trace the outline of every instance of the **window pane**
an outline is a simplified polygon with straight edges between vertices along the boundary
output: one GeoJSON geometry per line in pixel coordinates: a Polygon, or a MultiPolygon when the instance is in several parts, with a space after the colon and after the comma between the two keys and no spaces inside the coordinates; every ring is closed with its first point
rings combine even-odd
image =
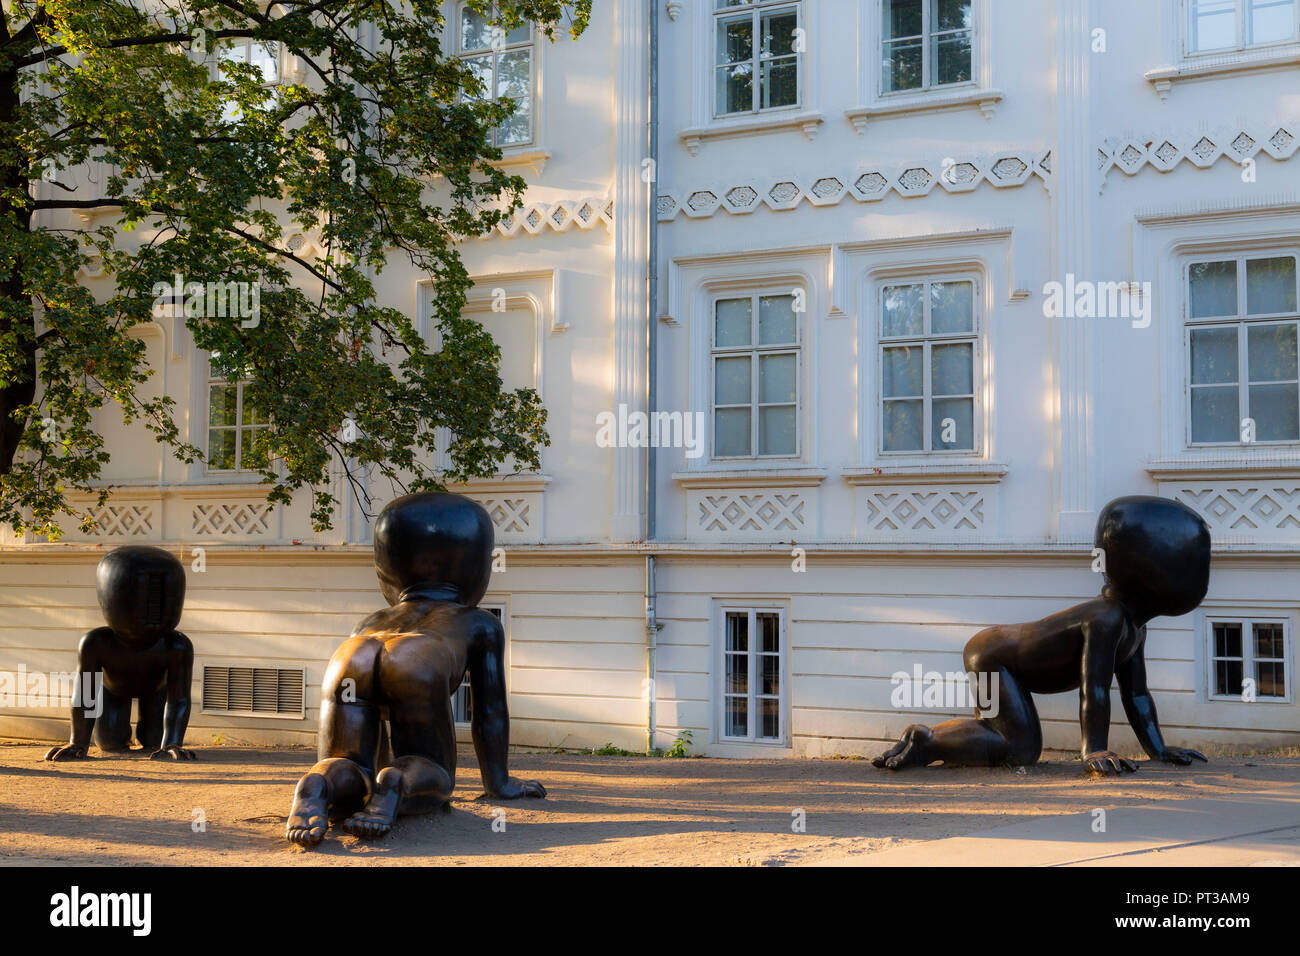
{"type": "Polygon", "coordinates": [[[1261,441],[1286,441],[1300,438],[1300,397],[1297,393],[1297,385],[1281,385],[1249,386],[1249,416],[1255,421],[1256,429],[1255,438],[1261,441]]]}
{"type": "Polygon", "coordinates": [[[719,457],[729,457],[748,456],[751,452],[751,412],[749,408],[734,408],[715,410],[715,455],[719,457]]]}
{"type": "Polygon", "coordinates": [[[743,654],[733,654],[729,653],[724,655],[726,663],[725,686],[725,694],[746,694],[748,690],[747,672],[748,662],[747,656],[743,654]]]}
{"type": "Polygon", "coordinates": [[[493,85],[492,70],[493,57],[489,54],[485,56],[468,57],[462,60],[475,79],[482,87],[472,94],[473,99],[481,100],[487,98],[491,98],[493,85]]]}
{"type": "Polygon", "coordinates": [[[474,10],[464,7],[461,11],[461,51],[469,51],[491,49],[491,27],[486,18],[474,10]]]}
{"type": "Polygon", "coordinates": [[[759,409],[760,441],[759,454],[764,455],[795,455],[797,450],[795,408],[791,406],[774,406],[759,409]]]}
{"type": "Polygon", "coordinates": [[[882,4],[883,22],[883,36],[887,39],[919,36],[922,32],[923,0],[885,0],[882,4]]]}
{"type": "Polygon", "coordinates": [[[882,352],[882,394],[884,398],[923,396],[923,350],[920,346],[886,347],[882,352]]]}
{"type": "Polygon", "coordinates": [[[973,345],[964,344],[938,345],[932,346],[931,380],[932,396],[960,395],[969,395],[973,393],[973,345]]]}
{"type": "Polygon", "coordinates": [[[523,23],[507,31],[505,38],[506,43],[510,45],[527,42],[531,39],[531,25],[528,23],[523,23]]]}
{"type": "Polygon", "coordinates": [[[973,331],[973,304],[974,285],[968,281],[961,282],[931,283],[930,288],[931,322],[931,333],[936,334],[960,333],[973,331]]]}
{"type": "Polygon", "coordinates": [[[1243,666],[1241,661],[1218,661],[1215,666],[1216,676],[1215,693],[1221,695],[1241,696],[1242,691],[1242,682],[1243,666]]]}
{"type": "Polygon", "coordinates": [[[724,114],[753,111],[752,65],[745,64],[718,68],[716,72],[716,98],[718,115],[724,114]]]}
{"type": "Polygon", "coordinates": [[[795,297],[788,295],[780,296],[764,296],[759,298],[759,345],[795,343],[797,339],[796,314],[793,309],[795,297]]]}
{"type": "Polygon", "coordinates": [[[1192,263],[1189,269],[1189,313],[1192,318],[1232,316],[1238,315],[1236,265],[1235,261],[1192,263]]]}
{"type": "Polygon", "coordinates": [[[739,737],[748,737],[748,705],[745,697],[727,697],[726,702],[727,715],[726,720],[728,736],[739,737]]]}
{"type": "Polygon", "coordinates": [[[279,79],[278,70],[279,61],[278,54],[278,45],[273,42],[266,43],[256,42],[250,42],[248,48],[249,63],[258,68],[262,75],[263,83],[268,85],[276,83],[279,79]]]}
{"type": "Polygon", "coordinates": [[[779,60],[766,61],[761,65],[762,73],[759,108],[764,109],[777,108],[798,105],[798,67],[797,60],[792,58],[783,58],[779,60]]]}
{"type": "Polygon", "coordinates": [[[795,354],[779,354],[777,355],[761,355],[759,359],[759,401],[763,403],[792,403],[796,401],[797,361],[795,354]]]}
{"type": "Polygon", "coordinates": [[[752,326],[752,303],[750,298],[718,300],[715,307],[715,346],[720,347],[741,347],[751,344],[752,326]]]}
{"type": "Polygon", "coordinates": [[[935,399],[932,404],[931,444],[932,450],[973,449],[973,399],[935,399]]]}
{"type": "Polygon", "coordinates": [[[720,357],[715,359],[715,404],[720,405],[750,404],[753,400],[753,395],[751,378],[752,370],[752,361],[749,355],[735,357],[720,357]]]}
{"type": "Polygon", "coordinates": [[[502,54],[498,59],[497,76],[497,97],[521,98],[529,96],[531,75],[531,52],[526,50],[502,54]]]}
{"type": "Polygon", "coordinates": [[[1197,52],[1236,46],[1236,25],[1235,0],[1189,0],[1190,23],[1189,28],[1189,50],[1197,52]]]}
{"type": "Polygon", "coordinates": [[[514,100],[514,111],[511,116],[498,126],[495,132],[497,145],[514,145],[528,142],[532,139],[531,126],[531,101],[529,97],[514,100]]]}
{"type": "Polygon", "coordinates": [[[967,0],[937,0],[932,4],[933,16],[933,30],[938,31],[965,29],[971,28],[971,3],[967,0]]]}
{"type": "Polygon", "coordinates": [[[918,400],[885,401],[883,411],[883,437],[882,446],[885,451],[921,451],[923,446],[923,402],[918,400]]]}
{"type": "Polygon", "coordinates": [[[746,652],[748,648],[748,615],[744,613],[728,613],[726,619],[727,628],[726,641],[726,650],[730,652],[746,652]]]}
{"type": "Polygon", "coordinates": [[[795,30],[798,26],[797,13],[793,8],[768,14],[761,16],[762,55],[767,57],[794,55],[795,30]]]}
{"type": "Polygon", "coordinates": [[[1239,368],[1237,355],[1238,333],[1236,327],[1228,328],[1196,329],[1191,330],[1191,384],[1220,384],[1238,381],[1239,368]]]}
{"type": "Polygon", "coordinates": [[[718,21],[717,36],[716,65],[734,64],[751,61],[754,55],[753,48],[753,20],[748,14],[741,17],[718,21]]]}
{"type": "Polygon", "coordinates": [[[780,695],[780,657],[772,653],[759,656],[760,677],[757,692],[762,695],[776,697],[780,695]]]}
{"type": "Polygon", "coordinates": [[[779,653],[779,625],[780,619],[778,614],[770,613],[757,613],[756,619],[760,636],[759,650],[764,653],[779,653]]]}
{"type": "Polygon", "coordinates": [[[1215,623],[1213,627],[1215,651],[1214,657],[1242,657],[1242,628],[1240,624],[1232,623],[1215,623]]]}
{"type": "Polygon", "coordinates": [[[918,89],[922,86],[922,72],[923,66],[922,39],[887,42],[882,45],[882,92],[889,92],[918,89]]]}
{"type": "Polygon", "coordinates": [[[1291,256],[1246,260],[1247,314],[1254,315],[1284,313],[1293,313],[1297,311],[1296,287],[1296,258],[1291,256]]]}
{"type": "Polygon", "coordinates": [[[1257,662],[1255,666],[1256,676],[1256,693],[1258,697],[1285,697],[1285,665],[1280,662],[1257,662]]]}
{"type": "Polygon", "coordinates": [[[233,470],[236,466],[236,438],[234,429],[210,429],[208,441],[208,468],[212,470],[233,470]]]}
{"type": "Polygon", "coordinates": [[[210,385],[209,425],[214,427],[231,426],[236,424],[237,412],[237,385],[210,385]]]}
{"type": "Polygon", "coordinates": [[[1283,42],[1295,38],[1295,10],[1296,0],[1244,0],[1247,4],[1246,13],[1247,44],[1261,44],[1283,42]]]}
{"type": "Polygon", "coordinates": [[[933,38],[932,57],[932,84],[939,85],[967,82],[971,79],[971,32],[962,32],[933,38]]]}
{"type": "Polygon", "coordinates": [[[265,467],[267,462],[267,455],[255,439],[264,434],[265,429],[241,429],[241,442],[239,468],[247,470],[257,470],[265,467]]]}
{"type": "Polygon", "coordinates": [[[761,728],[758,736],[765,739],[779,739],[780,735],[779,706],[779,700],[765,698],[759,702],[761,710],[761,728]]]}
{"type": "Polygon", "coordinates": [[[252,425],[265,424],[267,420],[266,416],[261,413],[256,403],[250,398],[246,389],[243,393],[243,401],[241,413],[241,425],[252,425]]]}
{"type": "Polygon", "coordinates": [[[1191,394],[1192,424],[1192,441],[1196,443],[1219,442],[1234,442],[1240,439],[1239,394],[1236,386],[1226,387],[1194,388],[1191,394]]]}
{"type": "Polygon", "coordinates": [[[1295,380],[1297,376],[1297,348],[1296,325],[1292,323],[1273,325],[1251,325],[1247,331],[1248,374],[1250,382],[1271,382],[1295,380]]]}
{"type": "Polygon", "coordinates": [[[919,335],[923,333],[923,285],[886,286],[882,292],[882,323],[881,334],[884,338],[907,335],[919,335]]]}
{"type": "Polygon", "coordinates": [[[1282,625],[1274,623],[1254,623],[1255,653],[1256,658],[1267,658],[1280,659],[1284,657],[1283,642],[1283,632],[1282,625]]]}

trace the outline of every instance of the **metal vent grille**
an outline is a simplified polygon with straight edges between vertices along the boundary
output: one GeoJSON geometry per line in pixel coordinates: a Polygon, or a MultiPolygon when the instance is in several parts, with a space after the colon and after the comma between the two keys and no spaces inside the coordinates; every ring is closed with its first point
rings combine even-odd
{"type": "Polygon", "coordinates": [[[305,672],[298,669],[213,666],[204,666],[202,684],[202,709],[206,712],[245,713],[303,717],[305,672]]]}

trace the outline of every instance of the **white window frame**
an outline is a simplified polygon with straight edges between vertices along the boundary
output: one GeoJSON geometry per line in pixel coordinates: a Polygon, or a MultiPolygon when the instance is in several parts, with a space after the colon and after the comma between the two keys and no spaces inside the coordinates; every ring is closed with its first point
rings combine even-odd
{"type": "MultiPolygon", "coordinates": [[[[981,455],[983,447],[983,398],[984,386],[982,345],[983,331],[983,290],[981,276],[970,272],[928,272],[923,274],[879,277],[874,284],[875,306],[873,310],[874,336],[876,455],[883,460],[941,456],[971,458],[981,455]],[[972,423],[971,448],[931,449],[932,394],[930,353],[933,344],[965,344],[972,345],[972,423]],[[885,450],[885,445],[884,349],[919,342],[923,347],[923,448],[914,450],[885,450]],[[964,282],[972,282],[972,332],[933,335],[929,332],[931,307],[928,292],[930,284],[964,282]],[[883,335],[883,291],[890,286],[923,284],[923,331],[920,335],[887,337],[883,335]]],[[[967,396],[941,396],[945,398],[961,398],[967,396]]]]}
{"type": "Polygon", "coordinates": [[[1264,696],[1257,691],[1253,703],[1290,704],[1294,694],[1293,659],[1293,622],[1289,615],[1247,612],[1237,613],[1217,610],[1205,616],[1204,632],[1206,652],[1206,691],[1208,699],[1212,701],[1243,703],[1241,695],[1216,693],[1217,661],[1239,659],[1217,657],[1214,639],[1214,624],[1236,624],[1242,628],[1242,680],[1256,678],[1255,664],[1259,661],[1279,661],[1283,664],[1284,692],[1282,696],[1264,696]],[[1282,629],[1283,649],[1282,658],[1256,658],[1254,651],[1254,628],[1256,624],[1280,625],[1282,629]]]}
{"type": "MultiPolygon", "coordinates": [[[[468,679],[463,677],[461,683],[452,696],[452,709],[454,726],[461,728],[467,728],[471,726],[470,713],[470,705],[471,689],[468,679]]],[[[506,605],[502,603],[489,603],[479,603],[478,608],[493,614],[497,617],[506,631],[508,645],[508,631],[507,627],[508,613],[506,605]]]]}
{"type": "MultiPolygon", "coordinates": [[[[455,2],[452,7],[454,15],[450,22],[450,28],[454,32],[453,45],[457,57],[464,60],[491,56],[492,64],[492,87],[487,91],[492,101],[497,99],[497,79],[499,59],[502,55],[527,50],[529,54],[529,137],[520,142],[498,143],[498,131],[494,128],[490,134],[492,145],[504,151],[520,150],[536,146],[539,140],[539,62],[540,46],[537,42],[538,31],[533,23],[527,22],[529,36],[527,40],[504,44],[500,49],[489,48],[466,51],[462,48],[461,13],[466,6],[465,2],[455,2]]],[[[497,15],[495,2],[492,8],[492,16],[497,15]]]]}
{"type": "Polygon", "coordinates": [[[1251,51],[1277,49],[1300,44],[1300,0],[1290,0],[1293,17],[1293,30],[1290,39],[1249,44],[1245,42],[1247,0],[1234,0],[1235,45],[1204,50],[1193,50],[1191,46],[1193,23],[1192,16],[1194,8],[1194,0],[1181,0],[1179,12],[1181,53],[1187,60],[1202,58],[1246,53],[1251,51]]]}
{"type": "Polygon", "coordinates": [[[203,433],[204,453],[203,471],[206,476],[219,476],[257,474],[257,469],[243,467],[243,449],[244,433],[268,428],[270,424],[242,425],[242,417],[246,380],[229,381],[212,375],[209,361],[209,372],[204,389],[204,429],[203,433]],[[236,395],[235,426],[213,426],[211,422],[211,400],[213,386],[236,386],[236,395]],[[214,427],[224,431],[234,431],[236,440],[235,457],[236,467],[231,469],[215,468],[210,465],[211,451],[211,435],[214,427]]]}
{"type": "Polygon", "coordinates": [[[805,99],[805,53],[795,50],[797,96],[794,103],[771,107],[758,106],[761,85],[759,81],[760,68],[764,58],[760,50],[762,17],[766,13],[784,8],[794,8],[797,20],[796,30],[805,30],[805,45],[807,32],[803,0],[745,0],[733,6],[717,7],[717,0],[698,0],[710,6],[709,61],[709,84],[712,120],[716,121],[747,117],[767,116],[785,111],[797,111],[802,109],[805,99]],[[753,47],[753,55],[750,62],[754,67],[751,104],[751,109],[728,112],[721,112],[717,91],[717,72],[723,64],[718,63],[717,34],[720,22],[725,19],[735,19],[748,10],[751,16],[753,47]]]}
{"type": "Polygon", "coordinates": [[[1184,389],[1185,397],[1183,403],[1185,446],[1190,449],[1261,446],[1290,447],[1300,445],[1300,433],[1295,439],[1257,440],[1248,444],[1238,440],[1222,442],[1193,442],[1192,395],[1195,388],[1214,387],[1209,385],[1193,386],[1192,379],[1191,335],[1193,329],[1237,327],[1238,334],[1238,422],[1244,419],[1249,406],[1248,354],[1246,348],[1246,332],[1252,324],[1280,324],[1289,321],[1296,324],[1298,343],[1300,345],[1300,248],[1285,247],[1272,249],[1252,249],[1248,251],[1233,251],[1230,247],[1222,253],[1206,252],[1185,256],[1181,268],[1182,296],[1184,389]],[[1296,258],[1298,312],[1246,315],[1246,263],[1250,260],[1286,257],[1296,258]],[[1190,269],[1195,263],[1235,261],[1237,272],[1237,313],[1233,316],[1191,318],[1190,269]]]}
{"type": "MultiPolygon", "coordinates": [[[[741,291],[716,292],[709,297],[708,360],[707,375],[708,387],[710,460],[718,462],[747,462],[758,461],[791,462],[802,459],[804,447],[804,418],[806,404],[804,393],[804,367],[805,319],[810,311],[795,311],[795,343],[767,345],[758,345],[759,302],[760,298],[790,296],[802,290],[806,304],[811,296],[806,288],[773,288],[761,287],[749,292],[741,291]],[[775,354],[794,354],[796,374],[794,411],[795,423],[795,450],[790,453],[762,455],[759,451],[760,428],[759,375],[759,356],[775,354]],[[716,359],[720,357],[739,357],[747,354],[751,356],[751,402],[750,455],[720,456],[716,453],[716,359]],[[751,299],[751,342],[745,347],[716,346],[716,312],[719,301],[747,298],[751,299]]],[[[783,406],[791,403],[766,403],[783,406]]]]}
{"type": "Polygon", "coordinates": [[[730,744],[748,744],[767,747],[787,747],[790,735],[789,718],[789,634],[786,609],[778,605],[749,604],[726,601],[718,603],[716,664],[717,670],[716,741],[730,744]],[[756,704],[762,698],[757,694],[756,665],[760,653],[756,651],[758,635],[757,614],[775,614],[778,620],[778,672],[779,676],[778,717],[780,724],[778,737],[770,738],[757,736],[759,713],[756,704]],[[727,619],[730,614],[748,614],[749,642],[747,653],[747,720],[749,735],[741,737],[727,734],[727,699],[728,695],[726,685],[726,635],[727,619]]]}
{"type": "Polygon", "coordinates": [[[979,86],[980,68],[980,42],[981,4],[976,0],[969,0],[971,11],[971,55],[970,76],[968,80],[945,84],[936,84],[931,81],[932,65],[931,38],[944,33],[955,34],[962,30],[941,31],[938,35],[930,29],[934,0],[922,0],[922,85],[913,88],[885,91],[884,86],[884,45],[892,39],[885,36],[883,10],[887,0],[876,0],[872,5],[876,16],[876,41],[873,60],[876,68],[874,87],[878,98],[883,102],[896,97],[914,96],[960,90],[979,86]]]}

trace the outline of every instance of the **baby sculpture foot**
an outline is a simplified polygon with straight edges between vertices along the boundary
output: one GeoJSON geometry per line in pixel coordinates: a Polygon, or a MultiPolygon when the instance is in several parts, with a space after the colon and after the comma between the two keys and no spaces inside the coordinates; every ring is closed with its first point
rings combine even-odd
{"type": "Polygon", "coordinates": [[[286,836],[289,841],[304,847],[313,847],[322,841],[328,828],[328,802],[325,795],[325,779],[319,774],[312,773],[304,777],[298,786],[286,828],[286,836]]]}
{"type": "Polygon", "coordinates": [[[926,756],[924,751],[932,736],[930,728],[923,725],[910,725],[899,740],[890,750],[872,760],[873,766],[893,770],[899,770],[911,766],[924,766],[932,761],[926,756]]]}
{"type": "Polygon", "coordinates": [[[376,791],[361,810],[353,814],[342,823],[342,829],[361,839],[376,839],[389,833],[395,820],[400,795],[396,787],[382,790],[377,786],[376,791]]]}

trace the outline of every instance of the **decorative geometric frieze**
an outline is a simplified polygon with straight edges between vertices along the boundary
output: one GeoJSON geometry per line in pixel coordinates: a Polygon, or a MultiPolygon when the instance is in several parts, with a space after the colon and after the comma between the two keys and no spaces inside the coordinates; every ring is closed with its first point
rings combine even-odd
{"type": "Polygon", "coordinates": [[[1217,539],[1232,538],[1255,540],[1284,540],[1292,542],[1300,540],[1300,485],[1294,480],[1275,480],[1215,482],[1202,481],[1162,484],[1162,492],[1198,512],[1210,527],[1212,537],[1217,539]]]}
{"type": "Polygon", "coordinates": [[[1237,164],[1250,159],[1262,152],[1279,161],[1288,160],[1296,153],[1300,122],[1288,121],[1283,123],[1251,128],[1230,127],[1212,131],[1201,130],[1181,136],[1158,136],[1149,140],[1109,139],[1098,149],[1098,168],[1103,182],[1112,169],[1118,169],[1128,175],[1134,175],[1149,165],[1162,172],[1170,171],[1185,160],[1198,168],[1207,169],[1224,157],[1237,164]]]}
{"type": "MultiPolygon", "coordinates": [[[[662,222],[672,221],[682,212],[689,218],[709,218],[721,209],[732,215],[744,215],[764,206],[773,211],[792,210],[805,201],[814,206],[835,206],[849,196],[862,203],[882,200],[891,192],[908,199],[928,195],[937,186],[951,193],[971,191],[986,182],[998,188],[1022,186],[1036,175],[1046,186],[1051,176],[1050,151],[1002,154],[979,158],[942,159],[931,162],[869,166],[848,174],[829,172],[808,176],[785,176],[765,180],[720,182],[685,190],[662,188],[657,205],[657,219],[662,222]]],[[[1099,153],[1099,164],[1109,161],[1109,153],[1099,153]]]]}
{"type": "Polygon", "coordinates": [[[694,537],[762,537],[787,541],[798,537],[808,528],[809,504],[806,493],[796,490],[768,491],[747,489],[730,491],[707,490],[693,496],[691,503],[694,537]]]}
{"type": "Polygon", "coordinates": [[[864,486],[857,489],[858,503],[858,536],[864,539],[919,540],[977,535],[986,530],[991,520],[991,490],[988,486],[972,485],[915,487],[887,486],[864,486]]]}
{"type": "Polygon", "coordinates": [[[267,536],[270,532],[270,522],[271,506],[263,500],[231,503],[196,503],[191,509],[190,533],[195,536],[204,537],[238,538],[267,536]]]}
{"type": "MultiPolygon", "coordinates": [[[[511,237],[522,235],[536,236],[546,231],[564,232],[574,228],[585,231],[590,230],[602,223],[608,229],[613,223],[613,200],[593,197],[558,201],[553,203],[531,202],[503,217],[496,227],[482,237],[486,239],[496,236],[511,237]]],[[[658,204],[661,217],[671,205],[674,215],[677,210],[677,200],[671,197],[661,196],[658,204]]]]}
{"type": "Polygon", "coordinates": [[[155,508],[152,504],[109,504],[99,507],[91,507],[86,510],[93,524],[86,533],[90,536],[99,537],[153,537],[156,523],[155,508]]]}
{"type": "Polygon", "coordinates": [[[487,511],[493,522],[496,532],[501,535],[518,534],[526,534],[530,529],[530,500],[526,497],[504,497],[500,498],[482,498],[478,501],[487,511]]]}

